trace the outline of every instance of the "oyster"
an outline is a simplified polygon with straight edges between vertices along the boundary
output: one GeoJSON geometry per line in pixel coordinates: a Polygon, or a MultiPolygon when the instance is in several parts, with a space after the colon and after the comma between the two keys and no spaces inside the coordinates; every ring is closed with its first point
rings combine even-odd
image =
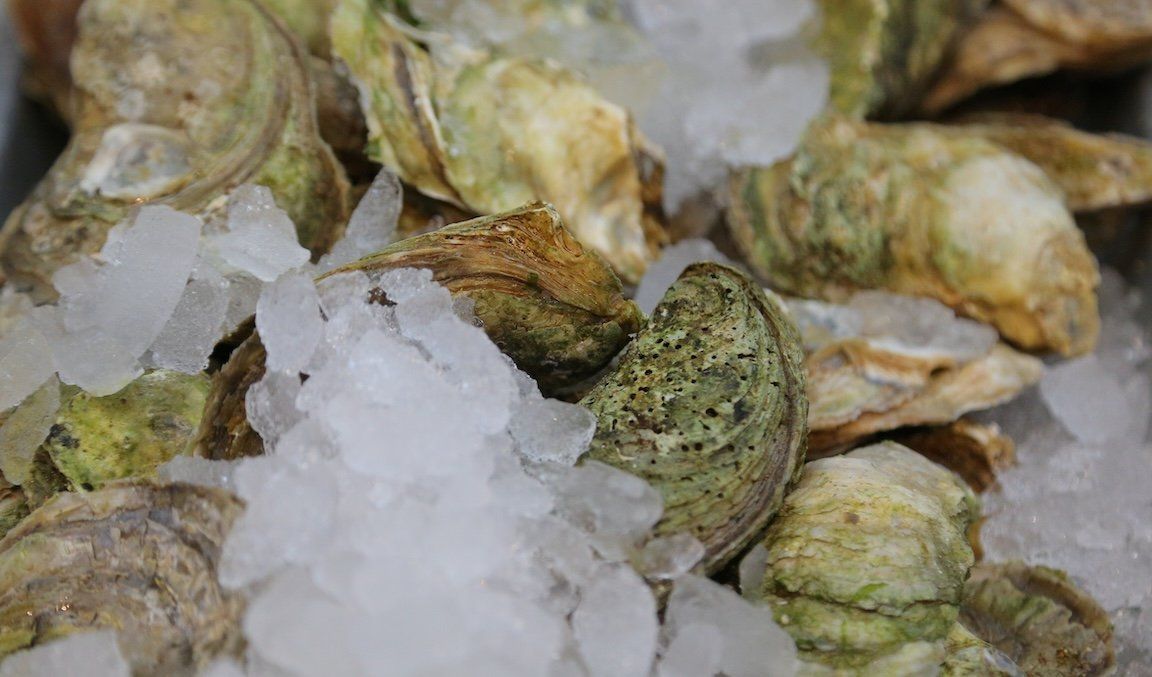
{"type": "Polygon", "coordinates": [[[818,48],[831,66],[830,98],[833,107],[841,113],[857,117],[894,118],[913,110],[947,55],[953,41],[983,10],[988,0],[827,0],[821,0],[823,19],[818,48]]]}
{"type": "Polygon", "coordinates": [[[105,628],[118,631],[121,648],[136,675],[190,674],[203,667],[219,654],[239,651],[241,598],[222,589],[215,575],[223,541],[242,509],[241,501],[222,490],[179,484],[166,485],[119,483],[92,493],[62,493],[32,513],[0,541],[0,656],[76,632],[105,628]]]}
{"type": "Polygon", "coordinates": [[[23,492],[20,488],[9,483],[0,474],[0,539],[29,513],[29,506],[23,492]]]}
{"type": "Polygon", "coordinates": [[[598,417],[597,429],[587,456],[643,477],[663,494],[665,513],[655,528],[656,537],[686,532],[698,538],[705,547],[703,568],[714,573],[753,541],[776,512],[803,464],[807,413],[801,348],[797,334],[785,311],[767,298],[754,283],[733,269],[714,264],[693,264],[669,289],[644,330],[626,348],[617,367],[579,402],[598,417]]]}
{"type": "Polygon", "coordinates": [[[958,137],[931,124],[877,125],[830,117],[812,125],[796,155],[769,168],[750,168],[736,172],[730,183],[729,228],[735,242],[755,271],[775,288],[795,295],[841,301],[858,289],[880,289],[935,298],[963,315],[994,325],[1006,339],[1029,350],[1054,350],[1070,356],[1090,351],[1100,329],[1095,292],[1100,277],[1095,262],[1065,205],[1059,188],[1034,164],[980,138],[958,137]]]}
{"type": "Polygon", "coordinates": [[[76,83],[75,133],[65,151],[27,201],[11,214],[0,237],[0,265],[9,279],[44,301],[56,295],[49,280],[56,269],[100,249],[110,228],[142,202],[161,202],[179,210],[206,216],[223,207],[222,195],[244,182],[267,185],[297,225],[300,241],[318,255],[336,240],[348,215],[348,182],[331,151],[318,137],[305,53],[275,20],[251,0],[89,0],[79,14],[79,37],[72,54],[72,74],[76,83]]]}
{"type": "Polygon", "coordinates": [[[1036,164],[1058,184],[1064,193],[1067,205],[1072,211],[1086,211],[1140,204],[1152,201],[1152,142],[1120,134],[1101,135],[1082,132],[1063,122],[1041,116],[1019,114],[986,116],[965,120],[963,126],[956,129],[956,134],[982,137],[1004,147],[1036,164]]]}
{"type": "Polygon", "coordinates": [[[1127,0],[1010,0],[988,10],[960,41],[942,69],[936,82],[924,97],[920,111],[933,116],[983,88],[1047,74],[1063,69],[1093,72],[1114,72],[1152,59],[1152,9],[1146,3],[1127,0]]]}
{"type": "Polygon", "coordinates": [[[873,291],[855,293],[845,305],[794,299],[785,300],[799,327],[805,348],[809,406],[809,459],[833,454],[868,436],[900,427],[948,423],[966,412],[985,408],[1009,399],[1040,378],[1041,362],[997,343],[995,330],[970,320],[955,317],[952,311],[934,300],[873,291]]]}
{"type": "Polygon", "coordinates": [[[422,33],[418,41],[412,28],[367,0],[341,0],[332,18],[331,33],[334,54],[344,61],[360,92],[368,127],[368,154],[421,193],[479,214],[500,213],[537,199],[554,204],[576,236],[606,258],[625,281],[635,283],[663,239],[659,221],[661,166],[655,152],[648,148],[626,111],[610,103],[576,75],[553,64],[466,48],[444,35],[422,33]]]}
{"type": "Polygon", "coordinates": [[[963,418],[950,424],[937,427],[916,428],[891,435],[891,439],[918,452],[934,462],[948,468],[962,477],[974,491],[983,492],[995,483],[998,471],[1015,464],[1015,443],[994,424],[982,424],[963,418]]]}
{"type": "Polygon", "coordinates": [[[48,384],[53,390],[41,389],[17,408],[14,417],[26,408],[37,408],[45,393],[58,396],[50,414],[52,423],[46,438],[24,440],[20,447],[0,447],[0,465],[9,481],[22,486],[33,505],[38,505],[58,491],[71,488],[89,491],[113,480],[154,476],[156,468],[176,455],[189,452],[206,402],[210,381],[207,376],[157,370],[143,375],[112,396],[96,397],[71,386],[60,387],[54,380],[48,384]]]}
{"type": "Polygon", "coordinates": [[[948,636],[958,618],[964,580],[975,558],[964,534],[969,524],[979,517],[978,500],[957,476],[904,447],[888,442],[859,449],[846,455],[807,463],[798,486],[789,494],[762,541],[767,551],[765,573],[758,586],[744,591],[745,596],[770,603],[778,623],[796,640],[801,659],[839,674],[928,674],[945,662],[948,636]]]}
{"type": "Polygon", "coordinates": [[[1061,675],[1105,675],[1115,662],[1112,644],[1112,629],[1106,613],[1094,600],[1075,586],[1063,572],[1043,566],[1032,567],[1019,562],[1001,564],[982,564],[976,567],[966,585],[961,613],[962,623],[974,633],[1006,653],[1028,674],[1061,675]]]}
{"type": "MultiPolygon", "coordinates": [[[[424,268],[432,270],[434,279],[454,294],[472,300],[475,314],[492,340],[548,393],[572,384],[599,372],[639,329],[644,317],[634,303],[625,298],[619,279],[597,254],[583,247],[564,227],[557,212],[550,206],[535,204],[505,214],[475,219],[395,243],[379,252],[325,274],[319,282],[352,270],[372,275],[399,268],[424,268]]],[[[262,377],[265,352],[256,335],[240,346],[216,377],[200,433],[200,450],[205,456],[231,458],[260,452],[262,446],[243,418],[246,389],[262,377]]]]}

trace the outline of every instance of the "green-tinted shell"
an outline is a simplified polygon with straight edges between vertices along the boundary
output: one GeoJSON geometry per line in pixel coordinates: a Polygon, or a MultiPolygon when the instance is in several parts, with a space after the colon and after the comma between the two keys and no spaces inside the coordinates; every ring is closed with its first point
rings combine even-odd
{"type": "Polygon", "coordinates": [[[44,447],[55,466],[74,487],[86,490],[97,488],[112,480],[155,476],[156,468],[175,456],[189,451],[200,422],[210,385],[210,379],[202,374],[190,375],[164,370],[156,370],[143,375],[115,394],[103,397],[96,397],[70,387],[71,397],[65,397],[44,447]]]}
{"type": "Polygon", "coordinates": [[[1043,566],[1029,566],[1020,562],[1002,564],[983,564],[975,568],[965,588],[961,620],[972,632],[1010,656],[1026,673],[1058,676],[1085,676],[1106,674],[1115,662],[1112,644],[1112,629],[1106,612],[1089,596],[1077,588],[1063,572],[1043,566]]]}
{"type": "Polygon", "coordinates": [[[164,485],[119,483],[93,493],[61,493],[22,521],[0,541],[0,660],[9,653],[73,633],[104,628],[119,631],[120,646],[136,675],[192,674],[222,652],[235,652],[240,644],[239,617],[243,606],[239,596],[222,589],[215,574],[224,538],[243,509],[240,500],[222,490],[179,484],[164,485]]]}
{"type": "Polygon", "coordinates": [[[302,244],[322,253],[337,239],[347,218],[347,180],[329,148],[318,138],[306,53],[278,22],[251,0],[89,0],[79,14],[79,37],[72,54],[72,75],[76,84],[75,133],[63,154],[28,200],[7,219],[0,244],[0,264],[11,281],[32,289],[40,300],[55,296],[49,278],[56,269],[102,248],[108,230],[142,202],[163,203],[185,212],[207,215],[223,207],[222,195],[244,183],[266,184],[297,225],[302,244]]]}
{"type": "Polygon", "coordinates": [[[1024,673],[1007,655],[971,633],[961,623],[955,623],[949,633],[946,646],[947,656],[941,668],[940,673],[942,677],[1024,677],[1024,673]]]}
{"type": "Polygon", "coordinates": [[[10,484],[0,475],[0,539],[29,513],[29,507],[25,496],[21,488],[10,484]]]}
{"type": "Polygon", "coordinates": [[[753,541],[776,512],[803,463],[807,425],[803,356],[798,334],[784,310],[770,301],[759,287],[736,270],[713,264],[699,264],[689,267],[667,293],[647,325],[624,352],[617,367],[580,401],[596,415],[599,424],[587,457],[631,472],[650,482],[664,497],[664,516],[655,529],[656,536],[688,532],[705,544],[704,569],[713,573],[753,541]]]}
{"type": "Polygon", "coordinates": [[[422,193],[479,214],[501,213],[535,200],[553,203],[578,239],[604,256],[626,281],[636,283],[662,239],[658,221],[661,175],[660,163],[646,147],[626,110],[608,102],[577,75],[551,63],[462,48],[446,35],[426,35],[423,44],[412,37],[410,27],[368,0],[341,0],[331,22],[333,53],[345,62],[360,92],[368,127],[368,154],[422,193]]]}
{"type": "Polygon", "coordinates": [[[1027,349],[1050,349],[1069,355],[1087,352],[1094,345],[1099,327],[1095,289],[1100,279],[1096,264],[1064,203],[1060,190],[1036,165],[980,138],[958,137],[930,124],[875,125],[833,117],[814,124],[795,156],[768,168],[752,168],[737,172],[732,179],[728,222],[735,241],[757,273],[782,292],[843,302],[856,289],[880,289],[935,298],[962,314],[994,325],[1005,338],[1027,349]]]}
{"type": "Polygon", "coordinates": [[[764,537],[768,563],[760,587],[744,594],[771,603],[777,622],[796,639],[802,659],[847,674],[916,674],[909,666],[927,669],[939,666],[946,656],[946,638],[958,616],[964,580],[975,558],[964,533],[980,513],[975,496],[956,475],[895,443],[881,443],[845,455],[809,463],[764,537]]]}
{"type": "Polygon", "coordinates": [[[987,4],[987,0],[822,0],[822,32],[817,45],[831,66],[831,103],[836,110],[855,117],[897,117],[914,108],[946,56],[953,40],[987,4]]]}
{"type": "MultiPolygon", "coordinates": [[[[487,334],[520,368],[534,377],[546,393],[576,383],[602,370],[640,328],[644,318],[635,304],[624,297],[620,281],[598,254],[584,247],[566,230],[554,208],[536,204],[505,214],[475,219],[395,243],[381,251],[325,274],[319,281],[350,271],[364,272],[370,277],[399,268],[431,269],[434,279],[455,295],[472,299],[475,313],[487,334]]],[[[263,375],[265,351],[255,335],[238,349],[215,378],[200,434],[199,453],[216,459],[259,454],[262,447],[258,435],[248,427],[244,414],[244,393],[263,375]]]]}

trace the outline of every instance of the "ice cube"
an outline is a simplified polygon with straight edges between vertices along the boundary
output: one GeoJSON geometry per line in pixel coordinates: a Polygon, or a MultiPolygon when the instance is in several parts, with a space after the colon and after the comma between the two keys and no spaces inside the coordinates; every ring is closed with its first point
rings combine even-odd
{"type": "Polygon", "coordinates": [[[320,341],[323,333],[323,321],[320,314],[319,297],[311,276],[302,272],[289,272],[280,277],[261,294],[257,307],[256,324],[267,353],[266,365],[269,369],[292,373],[297,373],[304,369],[320,341]]]}
{"type": "Polygon", "coordinates": [[[584,591],[579,605],[573,615],[572,624],[578,650],[591,674],[615,677],[648,677],[655,655],[658,628],[655,601],[647,585],[630,567],[619,565],[606,565],[597,572],[591,585],[584,591]]]}
{"type": "Polygon", "coordinates": [[[84,675],[92,677],[129,677],[131,670],[117,643],[115,632],[108,630],[82,632],[51,640],[43,644],[11,654],[0,663],[0,677],[58,677],[70,675],[84,675]]]}
{"type": "Polygon", "coordinates": [[[233,190],[229,197],[227,231],[209,236],[209,250],[222,261],[237,270],[246,272],[265,282],[271,282],[286,272],[305,264],[309,258],[309,252],[299,245],[294,224],[286,213],[277,206],[270,190],[263,186],[245,184],[233,190]]]}

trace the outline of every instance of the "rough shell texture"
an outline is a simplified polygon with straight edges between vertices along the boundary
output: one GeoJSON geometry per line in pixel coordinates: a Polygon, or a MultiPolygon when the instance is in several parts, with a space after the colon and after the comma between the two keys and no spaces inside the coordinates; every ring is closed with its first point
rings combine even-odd
{"type": "Polygon", "coordinates": [[[156,468],[177,455],[188,452],[200,423],[210,384],[209,378],[202,374],[190,375],[158,369],[143,375],[115,394],[98,398],[75,388],[67,388],[53,426],[44,446],[54,465],[71,485],[79,489],[90,490],[117,479],[154,477],[156,468]]]}
{"type": "Polygon", "coordinates": [[[788,496],[762,542],[767,550],[766,570],[759,588],[744,593],[772,604],[776,619],[796,640],[803,660],[859,674],[914,674],[940,666],[946,656],[946,638],[958,616],[964,580],[974,559],[964,531],[980,514],[975,496],[955,474],[892,442],[855,450],[847,455],[808,463],[797,487],[788,496]]]}
{"type": "Polygon", "coordinates": [[[1074,212],[1142,204],[1152,200],[1152,141],[1117,134],[1101,135],[1082,132],[1063,122],[1036,115],[1004,114],[966,119],[963,126],[957,129],[958,134],[980,136],[1023,156],[1043,169],[1063,190],[1067,204],[1074,212]]]}
{"type": "Polygon", "coordinates": [[[650,482],[664,497],[665,513],[655,530],[658,536],[688,531],[705,545],[704,569],[712,573],[752,542],[773,516],[803,463],[807,408],[800,342],[787,314],[741,273],[716,264],[697,264],[689,267],[669,290],[644,329],[624,352],[617,367],[580,401],[598,417],[597,431],[587,456],[633,473],[650,482]]]}
{"type": "Polygon", "coordinates": [[[1067,42],[1086,46],[1097,45],[1111,49],[1135,43],[1147,43],[1152,41],[1152,6],[1145,0],[1004,0],[1004,4],[1022,16],[1033,25],[1067,42]]]}
{"type": "Polygon", "coordinates": [[[914,108],[944,59],[954,39],[985,7],[987,0],[946,0],[927,2],[920,0],[821,0],[824,11],[821,34],[818,45],[831,67],[831,104],[841,112],[852,116],[890,118],[899,116],[914,108]]]}
{"type": "Polygon", "coordinates": [[[930,124],[874,125],[832,117],[814,124],[794,157],[770,167],[737,171],[731,182],[729,225],[735,242],[758,274],[784,293],[842,301],[857,289],[879,289],[934,298],[964,315],[994,325],[1006,339],[1027,349],[1054,350],[1070,355],[1090,351],[1100,329],[1095,292],[1100,278],[1096,264],[1062,199],[1060,190],[1037,166],[981,138],[959,138],[930,124]]]}
{"type": "MultiPolygon", "coordinates": [[[[455,295],[472,299],[476,316],[495,343],[549,393],[589,377],[602,370],[640,328],[644,318],[634,303],[624,297],[619,279],[596,253],[583,247],[563,226],[554,208],[541,205],[531,205],[506,214],[479,218],[395,243],[380,252],[327,273],[320,281],[352,270],[373,275],[400,268],[432,269],[434,279],[455,295]]],[[[237,349],[216,376],[199,435],[199,454],[214,458],[230,458],[261,453],[261,439],[248,426],[244,413],[244,393],[263,375],[265,351],[255,335],[237,349]]]]}
{"type": "Polygon", "coordinates": [[[339,236],[348,213],[347,180],[329,148],[318,137],[305,52],[276,19],[250,0],[89,0],[79,14],[79,38],[72,54],[72,74],[76,84],[75,136],[30,198],[9,217],[2,234],[0,263],[9,279],[34,291],[41,300],[55,296],[49,278],[57,268],[99,250],[109,229],[140,202],[157,202],[204,216],[223,207],[221,195],[244,182],[267,185],[297,225],[301,243],[321,253],[339,236]]]}
{"type": "Polygon", "coordinates": [[[25,496],[21,488],[10,484],[0,476],[0,539],[29,513],[29,507],[25,496]]]}
{"type": "Polygon", "coordinates": [[[0,656],[75,632],[99,628],[118,629],[121,648],[136,675],[190,675],[221,653],[239,649],[240,598],[221,589],[216,573],[222,542],[242,509],[241,502],[226,491],[180,484],[165,485],[120,483],[89,494],[62,493],[30,515],[0,542],[0,656]]]}
{"type": "Polygon", "coordinates": [[[1073,584],[1063,572],[1042,566],[1031,567],[1019,562],[1002,564],[983,564],[975,568],[965,588],[961,617],[964,625],[977,635],[1006,653],[1027,673],[1061,676],[1106,674],[1114,663],[1111,626],[1106,612],[1093,600],[1073,584]]]}
{"type": "Polygon", "coordinates": [[[447,36],[422,34],[423,42],[418,42],[406,24],[367,0],[341,0],[331,23],[334,54],[344,60],[359,91],[368,126],[368,153],[422,193],[480,214],[504,212],[536,199],[553,203],[580,240],[604,256],[626,281],[636,283],[663,237],[658,221],[662,169],[655,153],[649,150],[625,110],[608,102],[578,76],[553,64],[466,49],[447,36]]]}

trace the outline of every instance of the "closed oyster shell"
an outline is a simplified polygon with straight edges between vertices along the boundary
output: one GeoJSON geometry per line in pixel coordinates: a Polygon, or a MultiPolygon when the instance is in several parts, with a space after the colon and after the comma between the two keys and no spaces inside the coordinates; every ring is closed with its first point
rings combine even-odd
{"type": "Polygon", "coordinates": [[[823,22],[818,46],[831,68],[831,102],[836,111],[856,117],[895,118],[914,109],[944,60],[953,41],[980,13],[988,3],[982,0],[821,0],[823,22]]]}
{"type": "Polygon", "coordinates": [[[947,656],[947,638],[958,617],[964,581],[975,558],[964,534],[968,525],[980,515],[976,496],[952,473],[902,446],[888,442],[856,450],[844,456],[810,462],[762,541],[767,551],[766,568],[760,585],[744,595],[771,604],[777,622],[796,640],[801,659],[815,664],[814,674],[919,674],[937,669],[947,656]]]}
{"type": "MultiPolygon", "coordinates": [[[[602,370],[640,328],[644,318],[634,303],[624,297],[619,279],[596,253],[585,248],[566,230],[554,208],[537,204],[504,214],[479,218],[395,243],[379,252],[327,273],[319,281],[354,270],[371,276],[399,268],[423,268],[432,270],[434,279],[454,294],[474,301],[474,313],[488,335],[519,367],[537,379],[543,391],[551,392],[578,382],[602,370]]],[[[230,458],[261,453],[262,443],[246,422],[243,399],[248,388],[263,376],[265,351],[255,334],[235,351],[215,378],[199,436],[199,454],[214,458],[230,458]]]]}
{"type": "Polygon", "coordinates": [[[664,497],[664,516],[654,529],[657,536],[686,532],[698,538],[705,546],[704,571],[715,572],[753,541],[776,512],[803,464],[807,409],[801,349],[798,336],[786,313],[740,272],[715,264],[691,265],[669,289],[645,328],[626,349],[617,366],[579,402],[598,417],[597,429],[587,457],[621,468],[650,482],[664,497]]]}
{"type": "Polygon", "coordinates": [[[43,300],[55,297],[49,278],[56,269],[100,249],[110,228],[141,202],[156,202],[205,217],[223,206],[221,197],[235,186],[250,182],[268,186],[296,224],[301,242],[315,253],[323,253],[340,234],[348,213],[348,186],[343,171],[317,132],[305,52],[275,19],[251,0],[88,0],[79,14],[79,37],[72,54],[71,69],[76,85],[75,133],[67,148],[28,200],[10,215],[0,240],[0,264],[8,278],[43,300]]]}
{"type": "Polygon", "coordinates": [[[395,172],[404,181],[426,195],[481,215],[504,212],[536,199],[554,204],[577,238],[606,258],[626,282],[636,283],[663,238],[659,222],[661,167],[657,153],[648,147],[626,111],[602,98],[589,84],[555,64],[465,48],[444,34],[421,34],[367,0],[342,0],[332,16],[331,33],[334,54],[344,61],[359,91],[368,126],[368,156],[395,172]]]}
{"type": "Polygon", "coordinates": [[[735,173],[730,184],[729,226],[733,239],[755,271],[777,289],[800,296],[842,301],[858,289],[880,289],[937,299],[959,313],[993,325],[1008,340],[1029,350],[1054,350],[1067,355],[1083,354],[1093,347],[1100,327],[1095,292],[1100,277],[1095,262],[1065,205],[1059,188],[1035,165],[981,138],[959,138],[930,124],[875,125],[831,117],[813,125],[796,155],[769,168],[750,168],[735,173]]]}
{"type": "Polygon", "coordinates": [[[0,656],[76,632],[105,628],[118,631],[120,647],[136,675],[192,674],[206,666],[216,655],[239,650],[241,598],[221,588],[216,573],[223,540],[242,510],[241,500],[222,490],[179,484],[166,485],[121,483],[88,494],[62,493],[27,517],[0,541],[0,656]]]}
{"type": "Polygon", "coordinates": [[[1029,566],[1019,561],[1001,564],[981,564],[974,569],[965,589],[961,618],[967,628],[1008,655],[1028,674],[1062,676],[1107,674],[1115,661],[1112,643],[1112,629],[1106,612],[1089,596],[1077,588],[1063,572],[1043,566],[1029,566]]]}
{"type": "Polygon", "coordinates": [[[924,96],[920,112],[935,115],[983,88],[1009,83],[1066,69],[1094,73],[1119,71],[1152,59],[1152,8],[1146,3],[1127,0],[1012,0],[990,8],[959,42],[931,89],[924,96]]]}
{"type": "Polygon", "coordinates": [[[1036,164],[1060,186],[1070,209],[1077,212],[1135,205],[1152,201],[1152,142],[1134,137],[1117,134],[1099,135],[1080,131],[1065,122],[1037,115],[1003,114],[983,116],[963,120],[963,125],[955,130],[956,134],[982,137],[1004,147],[1036,164]]]}

